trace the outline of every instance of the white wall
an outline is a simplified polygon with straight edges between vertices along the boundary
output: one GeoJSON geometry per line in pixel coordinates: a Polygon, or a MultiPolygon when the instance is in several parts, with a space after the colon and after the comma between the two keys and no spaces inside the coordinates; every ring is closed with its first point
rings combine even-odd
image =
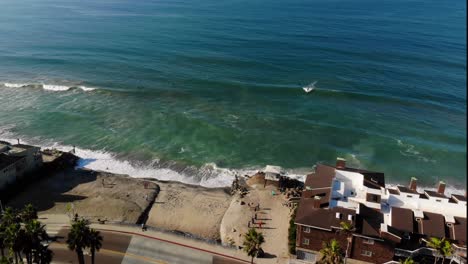
{"type": "Polygon", "coordinates": [[[437,198],[430,199],[426,199],[416,198],[412,198],[406,197],[406,194],[400,195],[396,195],[390,194],[386,200],[391,206],[423,211],[428,212],[446,215],[461,217],[466,217],[466,206],[463,204],[449,203],[447,199],[435,199],[437,198]],[[436,202],[436,200],[441,200],[441,202],[436,202]]]}

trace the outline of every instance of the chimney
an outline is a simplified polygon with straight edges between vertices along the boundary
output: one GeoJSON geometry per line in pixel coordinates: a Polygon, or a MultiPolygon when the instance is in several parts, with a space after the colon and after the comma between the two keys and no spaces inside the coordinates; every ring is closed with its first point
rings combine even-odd
{"type": "Polygon", "coordinates": [[[336,168],[338,169],[342,169],[346,168],[346,160],[342,158],[338,157],[336,161],[336,168]]]}
{"type": "Polygon", "coordinates": [[[416,191],[417,187],[417,178],[413,177],[412,177],[409,185],[409,189],[415,191],[416,191]]]}
{"type": "Polygon", "coordinates": [[[20,139],[18,137],[17,139],[18,144],[17,142],[18,146],[20,143],[20,139]]]}
{"type": "Polygon", "coordinates": [[[313,202],[313,208],[320,208],[321,202],[321,197],[319,196],[314,196],[313,199],[314,199],[313,202]]]}
{"type": "Polygon", "coordinates": [[[446,185],[445,182],[441,181],[440,181],[438,185],[437,192],[438,193],[442,195],[444,195],[446,185]]]}

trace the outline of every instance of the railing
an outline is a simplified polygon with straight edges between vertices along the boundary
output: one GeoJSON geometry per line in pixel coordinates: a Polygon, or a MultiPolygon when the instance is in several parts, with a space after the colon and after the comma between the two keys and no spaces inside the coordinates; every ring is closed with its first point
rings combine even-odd
{"type": "MultiPolygon", "coordinates": [[[[401,249],[396,248],[395,251],[395,256],[403,257],[407,258],[408,257],[412,257],[420,255],[434,256],[435,257],[439,256],[436,250],[430,248],[424,247],[422,247],[412,251],[401,249]]],[[[464,258],[466,255],[466,248],[461,248],[454,245],[453,246],[454,250],[452,255],[446,258],[451,260],[450,263],[467,264],[467,260],[464,258]]]]}
{"type": "Polygon", "coordinates": [[[460,264],[466,264],[467,262],[468,261],[464,258],[458,255],[453,255],[452,254],[450,263],[454,263],[453,262],[460,264]]]}
{"type": "Polygon", "coordinates": [[[411,257],[419,255],[423,255],[436,256],[437,254],[437,252],[433,249],[428,248],[424,247],[422,247],[412,251],[403,249],[395,248],[395,255],[401,257],[411,257]]]}
{"type": "Polygon", "coordinates": [[[452,244],[453,254],[456,255],[466,258],[467,256],[467,249],[463,247],[460,247],[454,244],[452,244]]]}

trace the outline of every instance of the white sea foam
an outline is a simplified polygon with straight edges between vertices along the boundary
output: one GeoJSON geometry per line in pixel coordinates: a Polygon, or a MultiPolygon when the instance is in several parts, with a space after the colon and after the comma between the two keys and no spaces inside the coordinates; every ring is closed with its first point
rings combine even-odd
{"type": "MultiPolygon", "coordinates": [[[[98,151],[86,149],[75,148],[76,154],[80,159],[77,164],[77,168],[85,168],[89,169],[109,172],[119,174],[126,174],[132,177],[139,178],[154,178],[160,180],[167,180],[176,181],[208,187],[223,187],[230,186],[236,175],[240,176],[253,174],[258,170],[254,169],[236,170],[217,167],[215,163],[209,163],[196,170],[187,169],[179,172],[169,168],[155,168],[149,165],[136,164],[126,160],[117,159],[114,154],[104,151],[98,151]]],[[[38,139],[33,139],[29,141],[25,140],[20,141],[25,144],[40,145],[42,149],[51,148],[55,148],[64,151],[71,151],[74,147],[55,143],[48,143],[38,139]]],[[[0,127],[0,139],[15,144],[17,136],[9,132],[12,127],[0,127]]]]}
{"type": "Polygon", "coordinates": [[[6,87],[13,88],[19,88],[25,86],[29,85],[28,84],[20,83],[4,83],[5,88],[6,87]]]}
{"type": "Polygon", "coordinates": [[[416,150],[414,145],[408,143],[404,143],[403,141],[399,139],[395,139],[399,147],[403,148],[404,149],[399,151],[401,155],[408,157],[414,157],[420,161],[427,162],[435,163],[437,162],[436,160],[425,157],[420,151],[416,150]]]}
{"type": "Polygon", "coordinates": [[[92,91],[96,89],[96,88],[84,86],[78,86],[78,88],[82,89],[84,91],[92,91]]]}
{"type": "MultiPolygon", "coordinates": [[[[178,171],[168,168],[155,167],[154,164],[158,164],[159,160],[154,160],[152,164],[141,164],[133,163],[127,160],[118,159],[113,153],[86,149],[76,148],[76,155],[80,157],[77,168],[105,171],[118,174],[126,174],[132,177],[139,178],[154,178],[160,180],[167,180],[176,181],[208,187],[223,187],[230,186],[236,176],[252,175],[263,168],[230,169],[219,167],[214,163],[208,163],[201,167],[196,169],[188,167],[178,171]]],[[[33,138],[29,140],[21,139],[21,143],[41,146],[42,149],[51,148],[55,148],[64,151],[71,151],[74,147],[57,143],[50,143],[38,138],[33,138]]],[[[286,175],[294,179],[304,182],[306,175],[311,172],[312,168],[302,168],[298,169],[286,171],[286,175]]],[[[4,126],[0,128],[0,140],[16,143],[18,136],[10,132],[13,126],[4,126]]],[[[446,194],[464,194],[466,190],[447,183],[446,194]]],[[[420,186],[417,191],[430,190],[435,190],[435,186],[420,186]]],[[[396,187],[397,184],[387,184],[387,187],[396,187]]]]}
{"type": "Polygon", "coordinates": [[[77,88],[82,90],[86,92],[92,91],[96,89],[98,89],[97,88],[85,86],[83,85],[76,86],[72,85],[68,85],[48,84],[28,83],[11,83],[7,82],[2,84],[5,85],[3,86],[10,88],[20,88],[24,87],[41,88],[45,90],[57,92],[63,91],[67,91],[73,88],[77,88]]]}
{"type": "Polygon", "coordinates": [[[72,87],[61,85],[52,85],[42,84],[42,86],[44,90],[55,91],[66,91],[72,87]]]}

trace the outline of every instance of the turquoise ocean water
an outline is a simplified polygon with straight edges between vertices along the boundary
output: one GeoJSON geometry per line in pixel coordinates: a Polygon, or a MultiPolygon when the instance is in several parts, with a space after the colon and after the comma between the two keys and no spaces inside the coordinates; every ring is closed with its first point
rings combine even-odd
{"type": "Polygon", "coordinates": [[[357,0],[291,0],[287,1],[267,0],[132,0],[0,0],[0,138],[12,140],[19,137],[26,142],[69,149],[75,144],[83,157],[81,166],[118,171],[136,175],[180,180],[212,186],[227,185],[235,173],[242,173],[271,164],[283,166],[292,174],[307,173],[316,162],[333,163],[337,156],[345,157],[352,165],[385,172],[389,183],[407,183],[412,175],[417,177],[422,185],[433,185],[440,178],[455,188],[466,189],[466,2],[458,0],[385,0],[381,1],[357,0]],[[301,88],[316,80],[317,90],[306,95],[301,88]]]}

